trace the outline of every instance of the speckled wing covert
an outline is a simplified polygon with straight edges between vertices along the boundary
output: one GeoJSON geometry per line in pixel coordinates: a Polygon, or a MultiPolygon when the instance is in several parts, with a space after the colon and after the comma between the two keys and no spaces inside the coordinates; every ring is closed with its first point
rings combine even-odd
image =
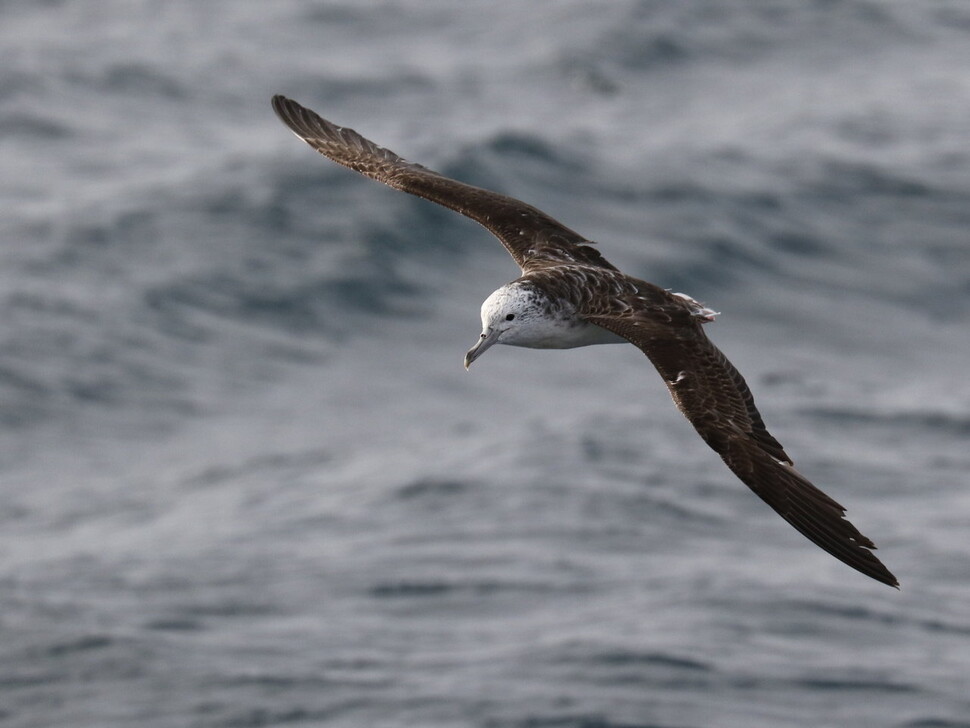
{"type": "Polygon", "coordinates": [[[418,164],[407,161],[389,150],[375,144],[351,129],[337,126],[288,98],[278,95],[271,100],[274,110],[283,123],[310,146],[333,161],[389,186],[445,206],[479,223],[500,240],[523,271],[550,264],[575,263],[614,269],[584,238],[539,210],[513,198],[450,179],[418,164]]]}
{"type": "Polygon", "coordinates": [[[661,374],[677,406],[705,441],[747,486],[804,536],[837,559],[878,581],[898,588],[898,581],[872,552],[876,546],[844,517],[845,509],[797,472],[780,444],[768,433],[744,378],[705,334],[693,303],[643,281],[634,281],[639,292],[615,297],[598,297],[597,304],[584,318],[630,341],[644,352],[661,374]]]}

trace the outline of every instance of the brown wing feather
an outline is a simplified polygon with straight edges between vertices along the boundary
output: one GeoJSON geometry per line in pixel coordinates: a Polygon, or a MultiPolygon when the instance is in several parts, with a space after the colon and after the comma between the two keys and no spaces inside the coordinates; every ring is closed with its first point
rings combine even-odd
{"type": "Polygon", "coordinates": [[[481,224],[500,240],[524,272],[551,263],[578,263],[616,270],[584,238],[539,210],[513,198],[453,180],[420,165],[410,162],[364,138],[352,129],[337,126],[290,99],[278,95],[273,97],[272,104],[277,115],[295,134],[316,150],[333,161],[392,187],[431,201],[453,210],[481,224]]]}
{"type": "Polygon", "coordinates": [[[797,472],[780,444],[767,431],[744,379],[704,333],[696,316],[687,302],[650,284],[636,280],[637,295],[625,294],[612,299],[613,312],[600,310],[584,318],[627,339],[645,353],[663,377],[678,407],[709,446],[717,452],[732,471],[761,498],[797,530],[828,553],[873,579],[897,587],[898,581],[871,551],[876,546],[843,517],[845,509],[797,472]]]}

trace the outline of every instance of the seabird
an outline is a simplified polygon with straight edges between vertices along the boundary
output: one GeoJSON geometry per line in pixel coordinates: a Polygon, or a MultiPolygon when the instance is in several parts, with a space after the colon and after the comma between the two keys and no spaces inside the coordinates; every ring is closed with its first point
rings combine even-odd
{"type": "Polygon", "coordinates": [[[660,373],[676,404],[706,443],[718,453],[733,473],[801,534],[842,562],[879,582],[898,588],[898,581],[872,552],[876,545],[844,518],[845,509],[797,472],[782,446],[767,430],[745,380],[701,328],[717,314],[691,298],[626,275],[603,258],[590,241],[534,207],[510,197],[450,179],[379,146],[350,129],[338,126],[279,94],[271,100],[276,114],[298,137],[331,160],[389,186],[449,208],[481,224],[501,242],[521,269],[523,275],[493,292],[481,306],[482,334],[463,359],[466,369],[494,344],[534,348],[566,348],[627,341],[640,349],[660,373]]]}

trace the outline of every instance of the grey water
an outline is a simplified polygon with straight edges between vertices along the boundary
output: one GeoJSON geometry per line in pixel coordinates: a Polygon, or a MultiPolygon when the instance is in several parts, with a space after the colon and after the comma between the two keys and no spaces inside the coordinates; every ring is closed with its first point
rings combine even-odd
{"type": "Polygon", "coordinates": [[[784,0],[563,2],[115,0],[6,1],[0,11],[0,726],[575,728],[970,727],[970,50],[970,6],[960,0],[784,0]],[[732,475],[679,415],[650,363],[631,346],[544,352],[497,346],[465,373],[461,357],[479,334],[479,302],[518,271],[499,243],[467,219],[368,181],[317,156],[274,119],[268,100],[281,92],[409,158],[452,176],[524,199],[598,242],[605,256],[628,273],[690,295],[722,313],[706,331],[746,376],[769,428],[807,476],[842,504],[902,584],[898,592],[852,571],[795,533],[732,475]]]}

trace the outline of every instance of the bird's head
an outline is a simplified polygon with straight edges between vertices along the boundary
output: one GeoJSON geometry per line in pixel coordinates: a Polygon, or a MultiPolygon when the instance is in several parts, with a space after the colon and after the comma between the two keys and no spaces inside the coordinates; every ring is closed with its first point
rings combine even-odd
{"type": "Polygon", "coordinates": [[[527,335],[529,323],[541,315],[537,303],[535,292],[529,287],[513,282],[494,291],[483,303],[481,309],[481,316],[483,328],[479,340],[465,355],[464,364],[466,369],[490,347],[498,343],[515,345],[527,335]]]}

